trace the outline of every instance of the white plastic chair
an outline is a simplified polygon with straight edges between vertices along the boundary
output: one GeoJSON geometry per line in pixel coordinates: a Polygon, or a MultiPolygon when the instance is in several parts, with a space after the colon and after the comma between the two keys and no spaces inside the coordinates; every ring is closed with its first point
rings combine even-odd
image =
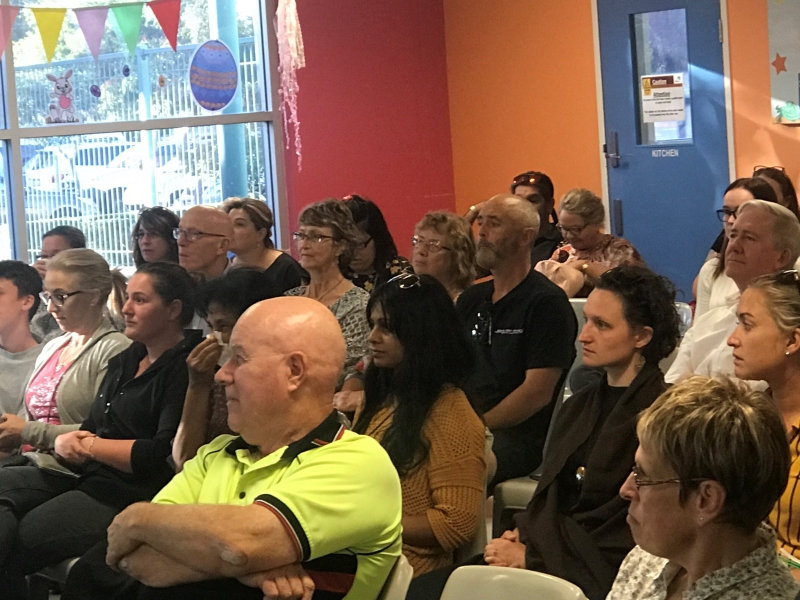
{"type": "Polygon", "coordinates": [[[588,600],[579,588],[570,582],[552,576],[528,570],[503,567],[481,566],[465,566],[457,569],[452,573],[441,596],[441,600],[483,600],[495,598],[506,600],[588,600]]]}
{"type": "Polygon", "coordinates": [[[408,589],[413,576],[413,568],[409,563],[405,556],[401,554],[394,565],[377,600],[405,600],[408,589]]]}

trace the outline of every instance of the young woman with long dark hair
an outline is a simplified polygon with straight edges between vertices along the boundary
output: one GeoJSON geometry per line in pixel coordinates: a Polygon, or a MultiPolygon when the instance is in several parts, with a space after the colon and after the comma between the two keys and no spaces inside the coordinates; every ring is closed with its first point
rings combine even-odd
{"type": "Polygon", "coordinates": [[[469,541],[480,525],[481,507],[485,493],[485,459],[484,426],[460,388],[475,362],[471,346],[450,297],[442,284],[430,276],[408,274],[392,279],[375,290],[367,309],[371,330],[368,340],[371,358],[365,373],[365,401],[363,411],[356,420],[354,431],[375,437],[387,451],[401,478],[403,501],[403,552],[418,575],[451,563],[453,550],[469,541]]]}

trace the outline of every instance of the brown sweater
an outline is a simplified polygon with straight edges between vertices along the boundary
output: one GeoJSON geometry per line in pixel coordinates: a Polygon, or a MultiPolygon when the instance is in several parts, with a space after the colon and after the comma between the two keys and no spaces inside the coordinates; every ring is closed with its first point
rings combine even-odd
{"type": "MultiPolygon", "coordinates": [[[[415,576],[452,564],[452,552],[473,538],[479,526],[485,526],[480,520],[485,494],[485,463],[484,426],[461,390],[452,388],[443,392],[434,405],[422,431],[430,446],[429,459],[401,480],[403,509],[403,515],[426,515],[440,547],[420,547],[403,544],[403,553],[413,567],[415,576]]],[[[366,434],[380,441],[391,423],[393,408],[387,407],[376,413],[366,430],[366,434]]]]}

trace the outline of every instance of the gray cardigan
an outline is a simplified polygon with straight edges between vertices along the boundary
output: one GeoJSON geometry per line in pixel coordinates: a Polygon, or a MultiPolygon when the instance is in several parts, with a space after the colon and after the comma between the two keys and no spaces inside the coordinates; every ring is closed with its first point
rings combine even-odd
{"type": "MultiPolygon", "coordinates": [[[[115,329],[105,317],[100,326],[94,331],[87,344],[64,373],[56,392],[56,399],[61,425],[57,425],[34,421],[26,421],[22,431],[22,443],[33,445],[36,449],[45,451],[53,449],[56,437],[61,434],[79,429],[82,422],[86,417],[100,385],[106,373],[109,359],[118,354],[131,344],[131,340],[115,329]]],[[[45,345],[34,366],[33,372],[25,389],[53,355],[70,340],[69,334],[65,334],[50,341],[45,345]]]]}

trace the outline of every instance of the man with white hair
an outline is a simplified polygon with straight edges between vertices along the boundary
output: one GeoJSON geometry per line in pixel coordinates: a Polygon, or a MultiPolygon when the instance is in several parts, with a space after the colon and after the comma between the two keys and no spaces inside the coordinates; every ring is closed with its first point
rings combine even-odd
{"type": "Polygon", "coordinates": [[[493,450],[498,462],[493,484],[510,478],[529,474],[539,466],[550,419],[566,375],[575,357],[576,318],[565,293],[543,275],[531,269],[531,246],[536,238],[539,225],[539,214],[531,203],[517,196],[505,194],[493,197],[481,206],[478,221],[477,263],[492,273],[493,280],[470,287],[459,297],[457,306],[478,348],[479,366],[466,388],[483,411],[486,424],[495,436],[493,450]]]}
{"type": "Polygon", "coordinates": [[[136,503],[118,515],[108,530],[106,563],[126,576],[112,572],[102,563],[105,547],[95,547],[73,567],[62,599],[159,598],[174,600],[254,599],[283,595],[309,599],[314,589],[327,598],[375,600],[401,550],[401,493],[398,475],[385,451],[374,439],[348,431],[339,421],[331,403],[345,356],[345,343],[338,322],[323,304],[301,297],[281,297],[260,302],[243,313],[230,336],[232,356],[215,377],[226,386],[229,426],[240,436],[220,436],[202,449],[150,503],[136,503]]]}
{"type": "Polygon", "coordinates": [[[736,310],[740,294],[754,278],[786,269],[792,269],[800,254],[800,224],[797,219],[789,210],[778,204],[760,200],[751,200],[740,206],[730,232],[725,257],[725,272],[738,287],[739,293],[729,297],[727,305],[710,310],[698,318],[683,338],[676,358],[664,379],[669,383],[678,383],[693,375],[713,376],[734,374],[733,349],[726,344],[737,323],[736,310]]]}
{"type": "Polygon", "coordinates": [[[179,226],[175,231],[179,252],[179,264],[191,273],[198,273],[206,279],[210,279],[221,275],[228,266],[227,252],[230,246],[233,234],[233,226],[231,217],[223,211],[213,207],[204,205],[193,207],[186,211],[180,221],[179,226]]]}

